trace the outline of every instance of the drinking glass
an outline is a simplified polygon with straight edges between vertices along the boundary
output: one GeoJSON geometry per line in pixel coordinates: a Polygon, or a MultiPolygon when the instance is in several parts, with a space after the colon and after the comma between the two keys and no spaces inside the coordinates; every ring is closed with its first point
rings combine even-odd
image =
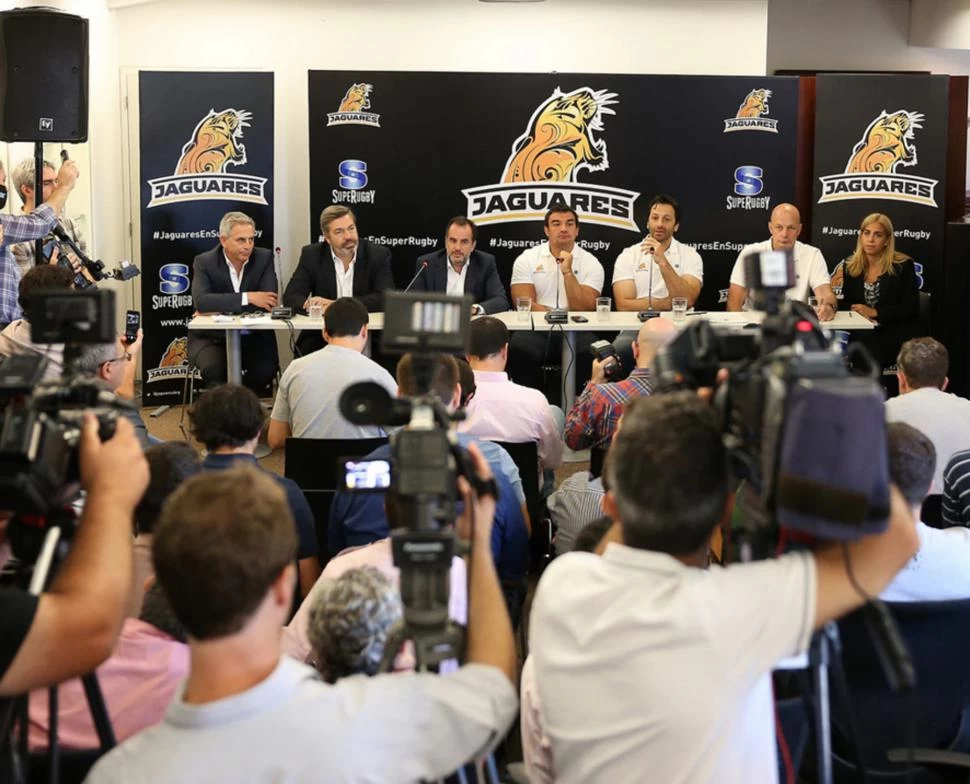
{"type": "Polygon", "coordinates": [[[323,306],[319,304],[314,304],[309,306],[308,312],[309,318],[314,319],[321,319],[323,316],[323,306]]]}
{"type": "Polygon", "coordinates": [[[520,322],[528,322],[530,319],[530,314],[532,303],[531,298],[527,297],[518,297],[516,301],[517,319],[520,322]]]}
{"type": "Polygon", "coordinates": [[[596,305],[597,321],[608,321],[611,308],[611,303],[612,301],[610,297],[599,297],[596,301],[596,305]]]}
{"type": "Polygon", "coordinates": [[[687,298],[683,297],[673,297],[671,301],[671,307],[674,321],[678,322],[683,321],[686,315],[687,307],[687,298]]]}

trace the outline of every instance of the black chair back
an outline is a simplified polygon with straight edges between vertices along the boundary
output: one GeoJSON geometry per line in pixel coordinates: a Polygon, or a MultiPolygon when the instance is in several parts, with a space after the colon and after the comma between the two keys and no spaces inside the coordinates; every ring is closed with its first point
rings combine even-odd
{"type": "Polygon", "coordinates": [[[602,476],[603,468],[606,455],[607,449],[599,447],[593,447],[590,451],[590,473],[593,478],[602,476]]]}
{"type": "Polygon", "coordinates": [[[925,498],[921,508],[920,518],[925,523],[930,526],[939,528],[943,527],[942,502],[942,494],[932,494],[925,498]]]}
{"type": "Polygon", "coordinates": [[[522,482],[532,529],[530,540],[530,558],[534,571],[541,563],[545,555],[547,544],[547,536],[542,535],[540,522],[544,516],[543,502],[540,496],[541,482],[539,475],[537,445],[535,441],[521,442],[507,442],[493,441],[507,451],[518,468],[522,482]]]}
{"type": "MultiPolygon", "coordinates": [[[[911,654],[918,676],[915,696],[892,692],[888,686],[862,612],[853,613],[839,621],[842,654],[852,711],[855,717],[863,761],[869,771],[905,775],[905,767],[886,761],[888,749],[910,747],[910,727],[915,726],[915,746],[939,749],[948,747],[958,731],[964,710],[970,700],[970,600],[938,602],[888,603],[888,607],[911,654]]],[[[844,695],[833,692],[832,706],[833,736],[850,738],[844,695]]]]}
{"type": "Polygon", "coordinates": [[[339,483],[337,474],[340,460],[347,457],[363,457],[386,443],[388,438],[354,439],[315,439],[290,437],[286,439],[284,455],[284,476],[293,480],[302,489],[314,516],[317,539],[319,544],[321,565],[327,561],[328,524],[331,504],[339,483]]]}

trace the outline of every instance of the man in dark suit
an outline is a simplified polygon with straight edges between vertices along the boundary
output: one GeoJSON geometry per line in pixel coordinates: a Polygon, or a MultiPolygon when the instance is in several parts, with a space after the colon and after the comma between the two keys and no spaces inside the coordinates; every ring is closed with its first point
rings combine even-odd
{"type": "MultiPolygon", "coordinates": [[[[349,208],[339,205],[331,205],[321,212],[320,224],[324,242],[310,244],[302,248],[298,265],[284,291],[282,304],[305,314],[311,305],[320,305],[325,309],[336,299],[346,296],[357,298],[370,312],[381,311],[383,306],[383,292],[394,288],[390,251],[384,247],[358,238],[355,214],[349,208]]],[[[301,354],[305,355],[324,346],[321,331],[305,329],[295,343],[301,354]]]]}
{"type": "Polygon", "coordinates": [[[412,291],[431,291],[459,295],[465,293],[472,295],[474,303],[473,314],[492,314],[510,309],[504,288],[498,275],[494,256],[476,250],[477,229],[474,223],[463,216],[456,216],[447,223],[445,234],[445,249],[418,257],[416,272],[427,262],[427,267],[414,283],[412,291]]]}
{"type": "MultiPolygon", "coordinates": [[[[269,311],[277,305],[278,282],[271,252],[267,249],[254,247],[255,225],[253,219],[241,212],[229,212],[219,221],[220,245],[195,257],[193,264],[192,296],[195,309],[199,313],[229,312],[233,313],[269,311]]],[[[242,368],[244,384],[259,394],[265,392],[279,367],[275,331],[254,331],[242,336],[242,368]]],[[[208,387],[227,381],[226,332],[189,330],[188,351],[190,362],[198,367],[208,387]]]]}

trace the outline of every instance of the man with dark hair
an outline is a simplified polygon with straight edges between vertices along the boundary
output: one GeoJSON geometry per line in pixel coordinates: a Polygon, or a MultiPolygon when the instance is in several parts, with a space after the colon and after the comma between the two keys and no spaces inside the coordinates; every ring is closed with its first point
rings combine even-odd
{"type": "MultiPolygon", "coordinates": [[[[579,233],[579,218],[575,211],[565,206],[554,206],[545,214],[544,231],[548,241],[524,251],[515,259],[511,280],[511,295],[513,307],[521,297],[531,300],[531,311],[544,312],[558,307],[576,311],[594,311],[604,283],[604,270],[597,258],[576,243],[579,233]]],[[[541,366],[558,360],[562,350],[562,334],[517,331],[511,342],[511,374],[518,382],[537,389],[542,383],[541,366]]],[[[590,362],[589,345],[596,338],[592,333],[582,332],[577,335],[577,352],[579,356],[576,361],[584,367],[590,362]]]]}
{"type": "Polygon", "coordinates": [[[939,493],[944,490],[943,471],[955,453],[970,448],[970,401],[946,391],[948,384],[948,352],[944,345],[930,336],[907,340],[900,349],[896,362],[900,395],[886,401],[886,415],[889,422],[905,422],[926,435],[935,447],[937,460],[932,492],[939,493]]]}
{"type": "MultiPolygon", "coordinates": [[[[280,627],[290,610],[294,580],[292,562],[297,543],[283,494],[269,476],[250,467],[242,467],[190,480],[174,494],[156,531],[154,560],[158,577],[188,635],[192,653],[190,674],[163,722],[110,752],[92,771],[89,781],[193,782],[224,781],[413,781],[438,779],[485,752],[504,734],[516,714],[514,640],[488,550],[494,500],[488,496],[476,498],[464,484],[465,500],[474,509],[475,523],[470,561],[470,604],[466,665],[453,674],[378,675],[372,678],[346,678],[333,685],[323,683],[311,668],[281,654],[280,627]]],[[[473,449],[474,470],[483,478],[491,478],[487,462],[473,449]]]]}
{"type": "MultiPolygon", "coordinates": [[[[492,550],[503,585],[511,592],[516,589],[525,574],[528,563],[528,531],[524,514],[524,498],[518,472],[506,451],[492,442],[482,441],[463,433],[457,433],[458,444],[465,448],[474,443],[482,452],[491,466],[500,490],[492,536],[492,550]],[[519,490],[513,488],[512,481],[519,483],[519,490]]],[[[329,526],[329,553],[334,556],[347,547],[363,545],[387,537],[390,530],[384,508],[383,500],[379,494],[356,494],[337,491],[331,507],[329,526]]],[[[448,355],[438,354],[435,360],[430,392],[451,411],[456,410],[460,399],[457,363],[448,355]]],[[[405,354],[397,367],[399,397],[413,397],[418,393],[411,354],[405,354]]],[[[387,444],[370,453],[365,459],[391,460],[392,446],[387,444]]]]}
{"type": "Polygon", "coordinates": [[[30,323],[32,315],[30,311],[30,302],[33,296],[44,291],[65,291],[73,288],[73,272],[55,265],[42,265],[28,270],[20,281],[19,288],[18,302],[24,316],[13,321],[0,332],[0,356],[10,356],[21,354],[42,354],[49,360],[43,377],[45,381],[59,378],[63,370],[63,344],[37,344],[32,341],[30,323]]]}
{"type": "Polygon", "coordinates": [[[908,424],[896,422],[888,424],[889,465],[891,478],[911,507],[920,542],[918,551],[879,596],[886,601],[940,601],[970,598],[970,529],[962,526],[943,528],[928,525],[920,520],[921,507],[929,492],[935,471],[936,453],[933,445],[928,437],[908,424]]]}
{"type": "Polygon", "coordinates": [[[503,322],[493,317],[482,317],[471,322],[470,331],[468,361],[474,373],[477,394],[468,407],[466,419],[459,424],[459,431],[491,440],[511,443],[532,441],[536,443],[540,469],[551,472],[560,465],[562,458],[562,430],[564,415],[559,407],[551,406],[540,391],[511,382],[505,370],[508,359],[509,343],[509,330],[503,322]]]}
{"type": "MultiPolygon", "coordinates": [[[[123,336],[119,335],[114,343],[100,343],[84,344],[77,360],[77,368],[80,373],[96,378],[106,389],[129,401],[133,401],[135,374],[137,367],[137,356],[143,343],[143,331],[139,328],[136,340],[130,345],[126,344],[123,336]]],[[[130,421],[142,446],[147,447],[153,442],[138,408],[132,403],[131,408],[120,409],[120,414],[130,421]]]]}
{"type": "MultiPolygon", "coordinates": [[[[189,413],[193,436],[204,446],[208,453],[201,466],[207,471],[223,471],[241,463],[262,471],[254,455],[265,415],[257,396],[249,388],[233,385],[223,385],[208,391],[197,399],[189,413]]],[[[294,481],[270,472],[265,472],[278,483],[285,493],[299,545],[297,552],[300,594],[305,597],[320,574],[319,550],[315,530],[314,518],[304,494],[294,481]]]]}
{"type": "Polygon", "coordinates": [[[456,216],[446,224],[444,249],[420,256],[417,261],[416,272],[426,266],[415,281],[412,290],[436,292],[459,296],[468,293],[474,298],[473,314],[488,314],[508,310],[508,299],[497,271],[495,257],[491,254],[476,250],[477,228],[474,223],[463,216],[456,216]]]}
{"type": "MultiPolygon", "coordinates": [[[[355,297],[372,313],[383,310],[383,292],[395,288],[391,267],[391,251],[385,247],[359,238],[355,214],[347,206],[331,205],[324,209],[320,216],[321,241],[302,247],[298,264],[284,291],[283,304],[300,313],[307,313],[311,305],[320,305],[329,319],[329,306],[336,300],[343,297],[355,297]]],[[[323,347],[324,343],[319,334],[305,329],[297,340],[297,347],[304,356],[323,347]]]]}
{"type": "Polygon", "coordinates": [[[459,373],[460,397],[459,404],[459,408],[465,409],[470,403],[477,391],[474,372],[466,359],[458,357],[455,357],[459,373]]]}
{"type": "Polygon", "coordinates": [[[340,399],[347,386],[364,381],[373,381],[385,387],[392,396],[396,394],[396,383],[389,372],[363,353],[368,340],[368,312],[362,303],[352,297],[341,297],[331,303],[327,311],[325,328],[322,334],[328,344],[323,349],[293,360],[283,373],[272,413],[267,442],[274,449],[284,446],[287,437],[340,439],[381,437],[385,435],[384,429],[376,426],[362,426],[349,423],[340,412],[340,399]]]}
{"type": "Polygon", "coordinates": [[[646,770],[654,781],[776,782],[775,727],[770,672],[780,659],[806,650],[812,631],[863,604],[865,595],[877,595],[916,550],[918,541],[908,503],[892,488],[891,518],[885,531],[850,543],[828,543],[770,560],[705,570],[711,536],[730,511],[728,458],[716,412],[691,392],[636,398],[627,408],[604,469],[609,485],[603,512],[617,522],[622,543],[611,541],[600,558],[586,553],[568,553],[554,560],[543,574],[531,609],[530,640],[542,720],[558,782],[638,781],[646,770]],[[851,560],[854,580],[846,572],[851,560]]]}

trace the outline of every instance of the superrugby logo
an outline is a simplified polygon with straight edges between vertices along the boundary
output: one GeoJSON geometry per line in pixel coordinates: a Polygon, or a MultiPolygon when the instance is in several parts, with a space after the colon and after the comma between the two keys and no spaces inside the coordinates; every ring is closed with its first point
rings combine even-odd
{"type": "Polygon", "coordinates": [[[765,117],[769,112],[768,101],[772,94],[771,90],[760,88],[751,91],[742,102],[734,118],[724,119],[724,133],[739,131],[760,131],[778,133],[778,121],[765,117]]]}
{"type": "Polygon", "coordinates": [[[189,141],[184,145],[173,176],[148,180],[151,191],[151,199],[147,206],[152,207],[177,202],[205,200],[227,200],[251,202],[266,205],[265,190],[267,178],[226,173],[227,166],[244,166],[247,162],[245,146],[241,142],[244,128],[250,125],[251,114],[246,110],[229,109],[219,112],[212,109],[197,125],[189,141]]]}
{"type": "MultiPolygon", "coordinates": [[[[158,381],[174,379],[184,379],[192,375],[189,365],[186,336],[174,339],[170,342],[156,368],[147,370],[147,383],[158,381]]],[[[201,373],[196,369],[194,376],[197,380],[201,380],[201,373]]]]}
{"type": "Polygon", "coordinates": [[[364,203],[371,204],[375,203],[376,190],[365,190],[369,180],[367,172],[368,167],[366,161],[351,159],[340,161],[337,168],[338,172],[338,188],[332,190],[332,202],[336,204],[359,204],[364,203]]]}
{"type": "Polygon", "coordinates": [[[845,169],[845,173],[820,177],[823,192],[817,203],[855,199],[880,199],[904,201],[937,208],[934,192],[939,180],[911,175],[896,173],[898,166],[911,167],[917,165],[917,149],[914,142],[916,130],[921,129],[924,116],[918,112],[902,110],[891,113],[883,111],[871,122],[854,148],[845,169]]]}
{"type": "Polygon", "coordinates": [[[361,125],[380,128],[380,114],[363,111],[371,107],[369,96],[373,90],[372,84],[358,83],[352,85],[347,91],[336,112],[327,114],[327,127],[339,125],[361,125]]]}
{"type": "Polygon", "coordinates": [[[584,171],[604,171],[609,169],[606,142],[595,135],[604,130],[603,116],[616,114],[610,107],[617,104],[615,93],[583,87],[565,94],[558,88],[534,111],[525,131],[514,143],[499,184],[480,186],[462,190],[467,199],[466,216],[480,224],[514,222],[539,219],[553,206],[566,206],[575,210],[586,222],[639,231],[633,219],[633,206],[640,193],[618,188],[580,183],[577,176],[584,171]]]}
{"type": "Polygon", "coordinates": [[[726,196],[726,207],[729,211],[736,209],[752,210],[757,209],[767,210],[770,206],[771,196],[760,196],[764,188],[764,170],[757,166],[746,165],[735,168],[734,175],[733,195],[726,196]]]}
{"type": "Polygon", "coordinates": [[[152,300],[153,310],[157,310],[171,308],[176,309],[192,307],[192,296],[187,293],[190,287],[189,266],[183,263],[170,263],[161,266],[159,273],[159,294],[153,295],[152,300]]]}

